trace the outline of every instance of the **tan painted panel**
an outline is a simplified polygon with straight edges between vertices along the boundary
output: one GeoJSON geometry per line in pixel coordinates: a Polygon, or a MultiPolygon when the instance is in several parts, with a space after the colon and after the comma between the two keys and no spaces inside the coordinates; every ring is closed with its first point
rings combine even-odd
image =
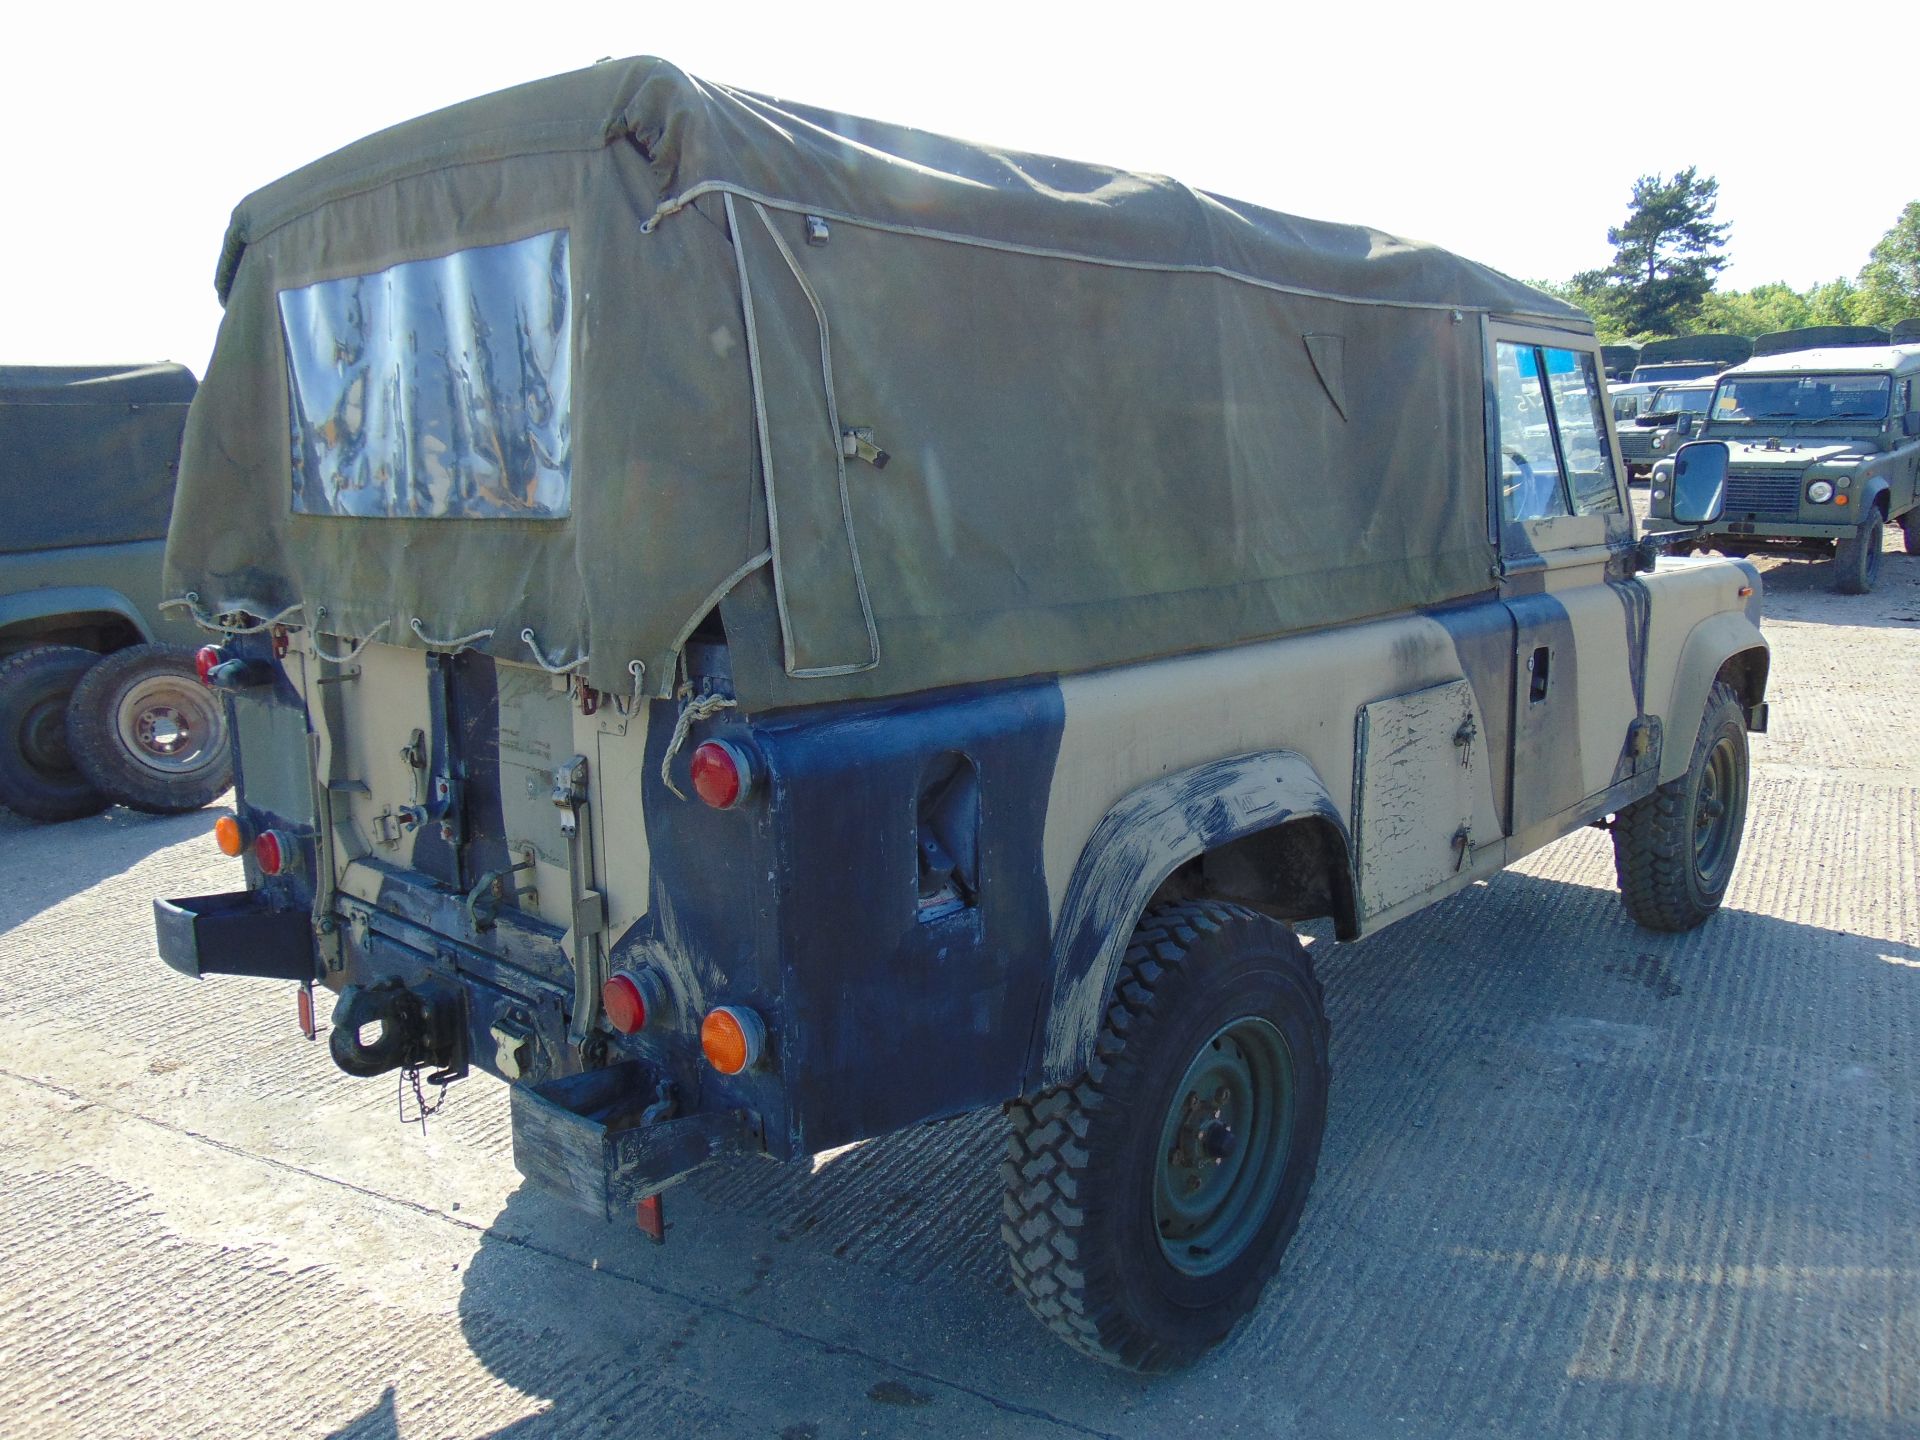
{"type": "MultiPolygon", "coordinates": [[[[1216,759],[1270,749],[1296,750],[1314,766],[1344,818],[1351,819],[1355,718],[1361,708],[1375,700],[1465,678],[1453,640],[1443,625],[1424,616],[1406,616],[1269,642],[1062,679],[1065,724],[1049,798],[1043,854],[1054,919],[1091,831],[1123,795],[1162,776],[1216,759]]],[[[1489,765],[1480,771],[1474,801],[1474,834],[1493,838],[1501,832],[1489,765]]],[[[1476,717],[1480,735],[1487,733],[1484,717],[1476,717]]]]}

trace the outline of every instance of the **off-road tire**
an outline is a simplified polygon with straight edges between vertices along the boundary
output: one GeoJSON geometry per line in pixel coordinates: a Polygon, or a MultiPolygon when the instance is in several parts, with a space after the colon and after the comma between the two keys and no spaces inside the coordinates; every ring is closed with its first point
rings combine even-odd
{"type": "Polygon", "coordinates": [[[100,792],[131,808],[155,814],[175,814],[202,808],[232,785],[232,762],[223,709],[217,694],[199,681],[191,653],[182,647],[152,643],[126,647],[101,658],[75,687],[66,716],[69,749],[79,770],[100,792]],[[156,732],[155,725],[178,725],[178,739],[169,750],[167,730],[156,732]]]}
{"type": "Polygon", "coordinates": [[[1008,1106],[1011,1127],[1001,1226],[1015,1286],[1035,1315],[1075,1350],[1124,1368],[1159,1372],[1189,1363],[1224,1337],[1261,1296],[1297,1226],[1318,1163],[1329,1078],[1327,1020],[1309,955],[1287,926],[1240,905],[1197,900],[1157,908],[1142,919],[1130,942],[1089,1066],[1079,1079],[1008,1106]],[[1281,1040],[1289,1099],[1268,1108],[1267,1130],[1246,1110],[1244,1160],[1225,1175],[1233,1225],[1245,1236],[1212,1274],[1183,1273],[1170,1258],[1156,1187],[1172,1159],[1160,1151],[1185,1085],[1232,1026],[1272,1034],[1281,1040]]]}
{"type": "Polygon", "coordinates": [[[1637,924],[1656,931],[1681,932],[1697,927],[1719,908],[1736,862],[1745,820],[1750,769],[1744,711],[1736,691],[1723,681],[1712,688],[1686,772],[1617,814],[1611,831],[1622,904],[1637,924]],[[1716,828],[1708,854],[1702,855],[1701,832],[1716,828]],[[1724,754],[1724,769],[1716,761],[1716,751],[1724,754]],[[1724,807],[1717,815],[1711,813],[1714,802],[1724,807]]]}
{"type": "Polygon", "coordinates": [[[1920,556],[1920,503],[1908,510],[1899,521],[1903,537],[1903,549],[1908,556],[1920,556]]]}
{"type": "Polygon", "coordinates": [[[1854,534],[1838,541],[1835,553],[1834,589],[1842,594],[1859,595],[1871,592],[1877,583],[1881,570],[1885,521],[1884,515],[1876,508],[1870,518],[1859,526],[1854,534]]]}
{"type": "Polygon", "coordinates": [[[74,765],[65,734],[65,714],[69,695],[99,657],[95,652],[75,646],[47,645],[20,650],[0,663],[0,804],[29,820],[56,822],[97,814],[111,803],[74,765]]]}

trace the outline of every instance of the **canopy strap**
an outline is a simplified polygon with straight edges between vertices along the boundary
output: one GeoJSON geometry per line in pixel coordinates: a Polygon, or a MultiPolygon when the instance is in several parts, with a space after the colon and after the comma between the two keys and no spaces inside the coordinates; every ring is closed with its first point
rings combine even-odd
{"type": "Polygon", "coordinates": [[[738,708],[735,698],[718,694],[709,694],[686,702],[680,712],[668,747],[662,761],[661,776],[668,789],[676,796],[684,801],[687,797],[675,784],[671,774],[671,763],[686,739],[692,725],[727,709],[738,708]]]}

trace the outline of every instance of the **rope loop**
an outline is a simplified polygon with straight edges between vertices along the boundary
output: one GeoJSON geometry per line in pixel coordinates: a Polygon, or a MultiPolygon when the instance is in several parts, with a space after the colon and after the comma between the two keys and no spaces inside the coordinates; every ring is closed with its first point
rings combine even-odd
{"type": "Polygon", "coordinates": [[[710,694],[686,702],[680,712],[668,747],[662,761],[661,776],[668,789],[678,798],[685,800],[686,796],[674,783],[670,768],[674,758],[685,741],[692,725],[728,709],[738,708],[735,698],[718,694],[710,694]]]}
{"type": "Polygon", "coordinates": [[[408,623],[415,635],[430,649],[457,652],[490,638],[496,632],[491,627],[479,630],[463,636],[446,639],[437,638],[427,634],[419,617],[412,617],[408,623]]]}
{"type": "Polygon", "coordinates": [[[355,659],[390,626],[390,621],[384,620],[355,644],[343,655],[335,655],[323,649],[316,636],[312,642],[313,653],[319,658],[331,663],[344,665],[355,659]]]}
{"type": "Polygon", "coordinates": [[[583,654],[573,660],[564,662],[549,659],[543,652],[531,627],[522,629],[520,638],[532,652],[538,666],[549,674],[560,675],[567,674],[588,664],[589,655],[583,654]]]}

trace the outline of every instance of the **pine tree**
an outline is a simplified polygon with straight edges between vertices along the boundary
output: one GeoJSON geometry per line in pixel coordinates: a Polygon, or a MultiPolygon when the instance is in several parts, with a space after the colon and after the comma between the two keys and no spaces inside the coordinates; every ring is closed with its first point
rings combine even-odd
{"type": "Polygon", "coordinates": [[[1605,306],[1625,334],[1682,334],[1697,316],[1726,260],[1723,251],[1729,227],[1714,222],[1718,185],[1714,177],[1698,177],[1696,167],[1688,167],[1669,178],[1642,176],[1634,183],[1626,223],[1608,230],[1608,242],[1616,247],[1612,264],[1601,276],[1605,306]]]}

